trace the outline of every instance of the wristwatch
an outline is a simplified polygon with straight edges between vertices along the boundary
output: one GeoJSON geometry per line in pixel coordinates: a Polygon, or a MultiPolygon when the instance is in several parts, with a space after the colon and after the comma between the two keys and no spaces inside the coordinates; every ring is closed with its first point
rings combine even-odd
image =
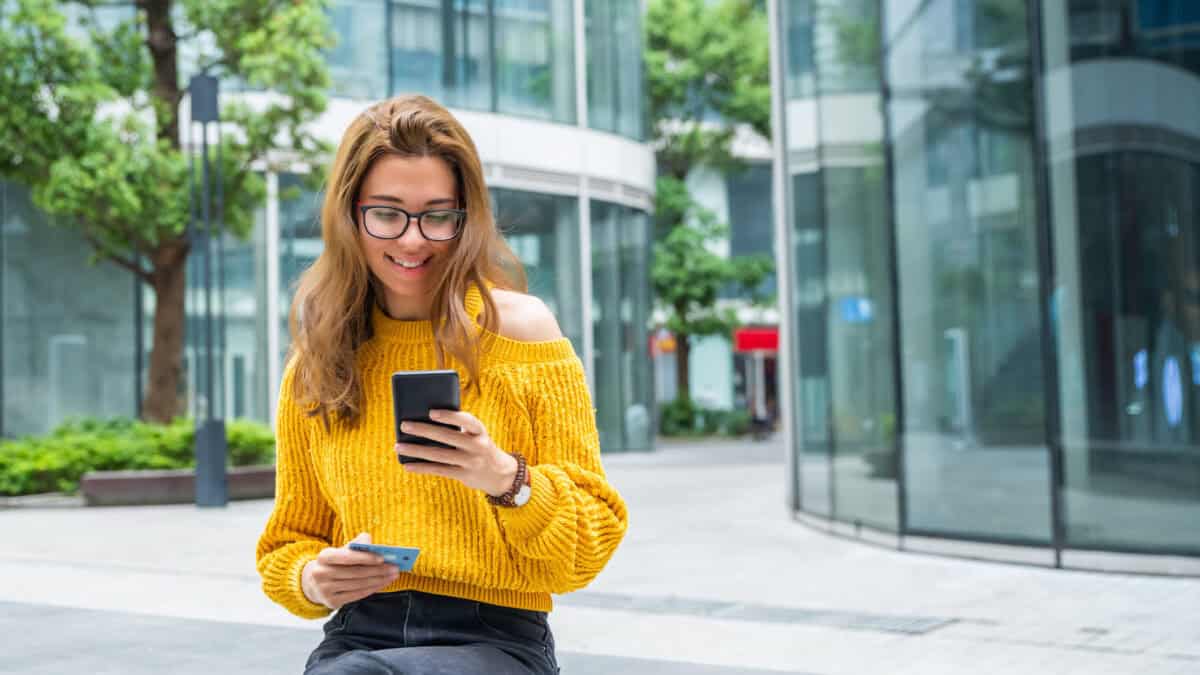
{"type": "Polygon", "coordinates": [[[499,496],[487,496],[488,502],[494,506],[503,507],[521,507],[531,499],[531,481],[525,458],[519,453],[510,453],[518,462],[517,472],[512,485],[508,491],[499,496]]]}

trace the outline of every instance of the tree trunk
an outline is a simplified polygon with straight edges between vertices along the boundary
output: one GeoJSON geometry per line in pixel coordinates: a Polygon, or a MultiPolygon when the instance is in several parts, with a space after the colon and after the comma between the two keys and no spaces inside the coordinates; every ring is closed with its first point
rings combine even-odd
{"type": "Polygon", "coordinates": [[[689,336],[685,334],[675,334],[676,350],[676,383],[677,389],[676,400],[690,400],[690,353],[689,336]]]}
{"type": "Polygon", "coordinates": [[[171,0],[142,0],[139,4],[146,12],[147,29],[146,44],[152,58],[154,75],[153,94],[164,105],[157,107],[158,125],[157,136],[177,149],[181,148],[178,109],[182,96],[178,78],[177,53],[177,37],[173,27],[171,12],[171,0]]]}
{"type": "MultiPolygon", "coordinates": [[[[163,240],[150,255],[153,267],[151,277],[156,299],[148,383],[142,408],[144,420],[165,424],[183,411],[180,397],[185,319],[186,263],[189,248],[186,237],[163,240]]],[[[172,0],[139,0],[138,5],[145,11],[147,28],[146,45],[152,59],[154,78],[152,92],[161,105],[157,106],[157,136],[177,149],[181,148],[178,109],[182,94],[178,81],[177,40],[171,16],[172,0]]]]}
{"type": "Polygon", "coordinates": [[[186,263],[188,247],[185,239],[179,238],[160,245],[153,258],[152,286],[156,296],[153,336],[147,387],[142,409],[144,419],[151,422],[166,423],[184,411],[180,396],[185,319],[186,263]]]}

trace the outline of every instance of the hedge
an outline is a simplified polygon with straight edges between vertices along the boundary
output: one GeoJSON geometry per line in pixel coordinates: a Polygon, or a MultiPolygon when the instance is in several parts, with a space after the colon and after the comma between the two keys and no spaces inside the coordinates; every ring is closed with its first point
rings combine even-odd
{"type": "MultiPolygon", "coordinates": [[[[84,418],[68,421],[46,435],[0,440],[0,494],[9,496],[50,492],[75,492],[84,473],[97,470],[173,469],[188,468],[194,465],[194,421],[182,417],[167,425],[150,424],[125,418],[105,419],[84,418]]],[[[228,460],[231,467],[274,463],[275,436],[269,427],[261,423],[247,420],[226,421],[228,460]]]]}

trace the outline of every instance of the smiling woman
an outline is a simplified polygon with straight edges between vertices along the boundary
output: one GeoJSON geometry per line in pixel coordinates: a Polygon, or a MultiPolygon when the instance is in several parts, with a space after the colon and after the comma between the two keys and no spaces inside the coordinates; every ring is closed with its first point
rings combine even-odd
{"type": "Polygon", "coordinates": [[[375,105],[350,123],[335,159],[322,211],[323,252],[301,280],[290,316],[293,344],[278,403],[276,504],[257,547],[258,566],[267,595],[297,615],[314,619],[338,610],[308,661],[307,673],[477,672],[526,674],[558,672],[547,618],[552,595],[585,587],[603,568],[624,536],[627,520],[624,502],[604,477],[593,407],[581,362],[544,303],[526,294],[520,264],[497,231],[474,144],[454,116],[426,97],[400,97],[375,105]],[[446,426],[405,423],[404,433],[439,441],[443,447],[396,443],[390,402],[393,372],[453,368],[464,383],[460,411],[430,411],[430,418],[446,426]],[[401,572],[378,555],[348,547],[353,541],[419,549],[413,570],[401,572]],[[400,465],[397,453],[426,460],[400,465]]]}
{"type": "Polygon", "coordinates": [[[364,178],[359,200],[360,240],[370,270],[381,286],[384,307],[390,317],[399,319],[422,318],[428,315],[433,283],[444,269],[452,248],[451,241],[459,235],[465,211],[458,209],[456,180],[449,164],[441,157],[389,155],[378,159],[364,178]]]}

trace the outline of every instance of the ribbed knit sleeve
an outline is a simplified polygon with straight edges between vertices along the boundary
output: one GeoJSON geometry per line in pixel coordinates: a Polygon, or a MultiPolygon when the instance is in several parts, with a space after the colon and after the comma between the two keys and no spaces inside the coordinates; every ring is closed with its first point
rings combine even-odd
{"type": "Polygon", "coordinates": [[[532,491],[530,502],[518,508],[498,508],[497,516],[518,568],[532,589],[553,593],[565,593],[583,588],[597,576],[614,553],[627,528],[626,506],[618,493],[607,481],[601,463],[595,415],[582,364],[576,356],[545,363],[527,365],[528,402],[536,448],[536,465],[530,467],[532,491]]]}
{"type": "Polygon", "coordinates": [[[306,563],[316,558],[319,552],[329,545],[335,516],[321,492],[311,458],[309,429],[315,420],[306,416],[294,400],[292,394],[293,368],[289,366],[281,383],[276,426],[276,491],[273,511],[259,540],[256,553],[257,565],[265,594],[292,613],[304,618],[322,618],[330,613],[329,608],[313,603],[304,595],[301,584],[301,574],[306,563]]]}

